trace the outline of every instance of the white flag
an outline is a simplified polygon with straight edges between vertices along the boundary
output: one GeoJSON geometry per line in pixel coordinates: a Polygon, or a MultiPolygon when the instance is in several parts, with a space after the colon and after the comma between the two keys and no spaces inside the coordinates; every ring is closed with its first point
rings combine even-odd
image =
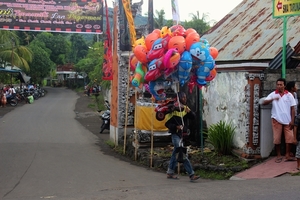
{"type": "Polygon", "coordinates": [[[179,24],[180,20],[179,9],[178,0],[171,0],[172,8],[173,23],[175,24],[179,24]]]}

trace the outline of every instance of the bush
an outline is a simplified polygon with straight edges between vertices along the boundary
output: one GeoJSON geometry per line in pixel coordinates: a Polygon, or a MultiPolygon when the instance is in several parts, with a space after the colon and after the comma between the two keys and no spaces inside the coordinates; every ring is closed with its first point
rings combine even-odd
{"type": "Polygon", "coordinates": [[[208,136],[207,140],[214,146],[216,152],[217,152],[222,155],[229,155],[231,154],[233,139],[235,132],[236,127],[233,126],[232,123],[233,122],[227,123],[222,120],[216,124],[211,125],[208,129],[207,132],[207,136],[208,136]]]}

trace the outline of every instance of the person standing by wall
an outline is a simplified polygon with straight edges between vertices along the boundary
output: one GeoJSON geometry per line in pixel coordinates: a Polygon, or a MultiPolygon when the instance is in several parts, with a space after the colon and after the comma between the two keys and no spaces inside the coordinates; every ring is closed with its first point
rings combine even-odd
{"type": "MultiPolygon", "coordinates": [[[[296,102],[295,111],[295,116],[299,115],[298,114],[298,103],[297,92],[298,88],[296,83],[295,81],[291,81],[286,84],[286,90],[288,90],[294,97],[296,102]]],[[[291,146],[291,150],[290,154],[291,158],[292,156],[293,158],[296,153],[296,147],[293,143],[291,146]]]]}
{"type": "Polygon", "coordinates": [[[273,139],[273,143],[275,144],[275,148],[277,156],[275,162],[280,163],[283,159],[281,155],[280,148],[282,132],[284,133],[286,145],[286,150],[285,157],[287,161],[293,160],[290,156],[290,147],[293,142],[294,144],[293,128],[295,115],[295,111],[294,107],[296,104],[294,96],[289,92],[285,88],[286,84],[286,80],[282,78],[278,78],[276,82],[276,90],[270,93],[263,101],[263,105],[266,105],[272,103],[271,116],[272,121],[273,139]]]}
{"type": "Polygon", "coordinates": [[[296,102],[295,111],[295,115],[299,114],[298,113],[298,108],[297,110],[298,105],[298,101],[297,92],[298,88],[296,83],[295,81],[291,81],[289,82],[288,82],[286,86],[286,90],[288,90],[294,97],[296,102]]]}
{"type": "MultiPolygon", "coordinates": [[[[295,117],[294,126],[294,142],[296,145],[296,151],[295,156],[297,160],[297,170],[300,170],[300,126],[299,128],[300,124],[300,114],[299,114],[295,117]]],[[[298,107],[299,109],[299,104],[298,107]]]]}

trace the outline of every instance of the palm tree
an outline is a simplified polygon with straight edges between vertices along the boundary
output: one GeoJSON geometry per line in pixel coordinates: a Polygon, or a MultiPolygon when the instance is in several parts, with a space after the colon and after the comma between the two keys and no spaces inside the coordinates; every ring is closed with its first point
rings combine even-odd
{"type": "Polygon", "coordinates": [[[156,14],[154,16],[154,28],[156,28],[161,29],[165,24],[165,12],[162,8],[160,11],[156,10],[155,12],[156,14]]]}
{"type": "Polygon", "coordinates": [[[8,63],[10,63],[12,68],[15,66],[29,71],[30,69],[29,65],[28,63],[32,61],[32,57],[33,57],[32,53],[27,47],[19,45],[19,39],[15,32],[11,31],[4,30],[0,30],[0,59],[2,66],[6,67],[8,63]]]}
{"type": "Polygon", "coordinates": [[[198,34],[202,35],[205,32],[210,29],[209,21],[208,23],[206,20],[208,17],[208,15],[203,13],[201,19],[200,16],[199,11],[197,11],[196,14],[190,13],[190,15],[192,18],[192,20],[190,21],[185,21],[185,23],[184,24],[186,28],[192,28],[196,30],[198,34]]]}

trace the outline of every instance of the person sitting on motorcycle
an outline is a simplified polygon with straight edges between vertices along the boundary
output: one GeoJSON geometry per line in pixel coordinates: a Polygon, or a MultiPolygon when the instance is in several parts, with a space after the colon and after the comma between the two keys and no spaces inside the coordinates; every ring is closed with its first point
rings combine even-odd
{"type": "Polygon", "coordinates": [[[13,93],[11,88],[8,84],[8,86],[6,86],[6,99],[7,99],[11,98],[13,93]]]}
{"type": "Polygon", "coordinates": [[[11,86],[8,86],[8,88],[6,92],[6,99],[13,98],[16,96],[16,92],[13,85],[9,85],[11,86]]]}

